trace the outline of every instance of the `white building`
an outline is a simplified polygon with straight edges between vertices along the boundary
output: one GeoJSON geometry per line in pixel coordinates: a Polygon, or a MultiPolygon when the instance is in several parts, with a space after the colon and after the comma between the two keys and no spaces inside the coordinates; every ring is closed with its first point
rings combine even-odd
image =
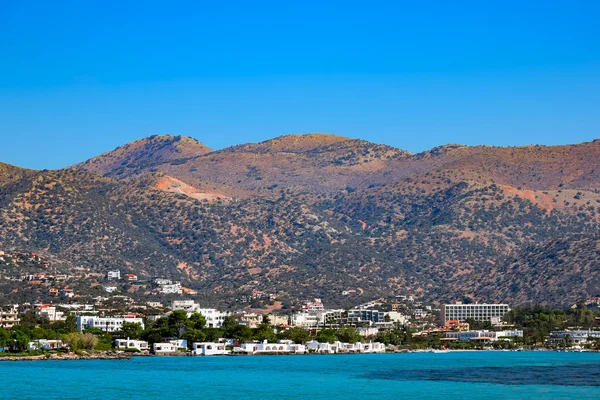
{"type": "Polygon", "coordinates": [[[153,346],[153,352],[158,355],[175,354],[177,353],[179,348],[176,344],[170,343],[154,343],[153,346]]]}
{"type": "Polygon", "coordinates": [[[157,286],[167,285],[171,285],[172,283],[172,281],[168,279],[164,278],[156,278],[154,279],[153,280],[154,284],[159,285],[157,286]]]}
{"type": "Polygon", "coordinates": [[[161,294],[182,294],[182,287],[180,283],[176,282],[172,284],[165,284],[161,285],[159,290],[161,294]]]}
{"type": "Polygon", "coordinates": [[[600,331],[584,330],[577,330],[573,331],[569,330],[562,331],[552,331],[550,334],[549,344],[561,344],[570,341],[571,344],[576,346],[590,342],[593,342],[600,339],[600,331]]]}
{"type": "Polygon", "coordinates": [[[28,351],[40,350],[40,349],[49,351],[50,350],[61,349],[65,347],[65,346],[62,340],[54,340],[40,339],[33,341],[29,342],[28,347],[28,351]]]}
{"type": "Polygon", "coordinates": [[[478,321],[491,321],[495,318],[502,318],[511,310],[507,304],[444,304],[441,309],[440,320],[441,326],[445,326],[448,320],[456,320],[463,322],[471,318],[478,321]]]}
{"type": "Polygon", "coordinates": [[[306,345],[296,344],[291,341],[285,340],[281,340],[276,343],[269,343],[265,340],[264,342],[260,342],[244,343],[234,349],[234,353],[253,354],[266,354],[264,353],[273,354],[302,354],[306,353],[306,345]]]}
{"type": "Polygon", "coordinates": [[[108,271],[107,275],[107,279],[110,280],[119,280],[121,279],[121,275],[120,270],[115,270],[113,271],[108,271]]]}
{"type": "Polygon", "coordinates": [[[36,314],[41,318],[45,319],[50,322],[65,321],[66,317],[63,312],[59,311],[53,306],[41,306],[36,310],[36,314]]]}
{"type": "Polygon", "coordinates": [[[228,312],[222,312],[216,309],[206,308],[200,308],[200,306],[192,300],[177,300],[172,302],[172,310],[183,310],[187,312],[189,316],[194,313],[200,313],[206,320],[206,326],[212,328],[220,328],[222,325],[224,320],[226,316],[232,315],[228,312]]]}
{"type": "Polygon", "coordinates": [[[359,342],[355,343],[345,343],[337,341],[333,343],[322,343],[315,341],[306,342],[306,348],[314,352],[327,354],[346,353],[385,353],[385,344],[378,342],[371,342],[363,343],[359,342]]]}
{"type": "Polygon", "coordinates": [[[341,342],[329,343],[324,343],[312,340],[306,343],[306,347],[309,351],[317,353],[328,354],[334,354],[339,352],[338,344],[341,342]]]}
{"type": "Polygon", "coordinates": [[[139,340],[127,339],[115,339],[114,343],[116,348],[120,349],[124,349],[144,351],[149,349],[148,342],[139,340]]]}
{"type": "Polygon", "coordinates": [[[80,332],[86,329],[96,328],[106,332],[117,332],[121,330],[123,323],[139,323],[143,330],[144,326],[143,319],[132,316],[112,317],[84,316],[77,316],[77,327],[80,332]]]}
{"type": "Polygon", "coordinates": [[[199,311],[196,311],[200,309],[199,303],[198,305],[194,300],[176,300],[172,302],[171,310],[172,309],[173,311],[177,310],[181,310],[185,311],[189,314],[191,314],[199,311]]]}
{"type": "Polygon", "coordinates": [[[504,339],[508,339],[512,340],[516,337],[523,337],[523,330],[516,330],[494,331],[483,330],[473,331],[452,331],[446,332],[446,339],[465,341],[471,341],[492,342],[504,339]]]}
{"type": "Polygon", "coordinates": [[[193,355],[203,355],[207,356],[214,355],[224,355],[231,354],[231,351],[226,349],[226,343],[206,342],[199,343],[193,343],[193,355]]]}
{"type": "Polygon", "coordinates": [[[11,328],[16,325],[19,325],[20,320],[18,317],[18,309],[16,305],[15,306],[11,306],[4,308],[0,307],[0,328],[11,328]]]}
{"type": "Polygon", "coordinates": [[[112,293],[118,290],[117,286],[105,286],[104,289],[107,293],[112,293]]]}

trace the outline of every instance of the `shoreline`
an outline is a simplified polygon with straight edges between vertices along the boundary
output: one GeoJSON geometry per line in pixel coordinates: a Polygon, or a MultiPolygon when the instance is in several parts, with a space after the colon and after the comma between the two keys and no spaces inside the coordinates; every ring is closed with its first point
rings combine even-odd
{"type": "Polygon", "coordinates": [[[377,353],[354,353],[350,352],[338,353],[312,353],[296,354],[270,353],[250,354],[235,354],[204,356],[197,356],[190,353],[155,355],[157,354],[148,354],[104,353],[81,355],[70,353],[53,353],[38,355],[0,355],[0,362],[21,361],[77,361],[100,360],[130,360],[134,357],[196,357],[200,358],[209,357],[237,357],[241,356],[245,357],[264,356],[316,356],[339,355],[372,355],[395,354],[422,354],[426,353],[435,354],[460,353],[493,352],[541,352],[574,353],[600,353],[600,351],[594,350],[565,350],[543,349],[511,350],[474,350],[468,349],[462,350],[400,350],[377,353]]]}
{"type": "Polygon", "coordinates": [[[49,354],[33,355],[30,356],[26,355],[0,355],[0,362],[21,361],[46,361],[79,360],[130,360],[132,355],[126,354],[111,353],[105,354],[100,353],[98,354],[80,355],[73,353],[47,353],[49,354]]]}

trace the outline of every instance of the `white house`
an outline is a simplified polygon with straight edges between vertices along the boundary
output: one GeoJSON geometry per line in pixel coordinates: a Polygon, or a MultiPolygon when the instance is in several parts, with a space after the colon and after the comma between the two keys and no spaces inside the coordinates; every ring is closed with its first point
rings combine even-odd
{"type": "Polygon", "coordinates": [[[171,284],[166,284],[160,285],[160,293],[163,294],[182,294],[182,287],[180,283],[176,282],[171,284]]]}
{"type": "Polygon", "coordinates": [[[148,342],[139,340],[125,339],[115,339],[114,343],[116,348],[121,349],[132,349],[141,351],[148,350],[149,348],[148,342]]]}
{"type": "Polygon", "coordinates": [[[331,344],[326,342],[324,343],[312,340],[306,343],[306,348],[313,352],[327,354],[333,354],[338,353],[339,349],[338,344],[339,342],[333,343],[331,344]]]}
{"type": "Polygon", "coordinates": [[[584,330],[565,330],[561,331],[552,331],[550,334],[550,338],[548,341],[549,344],[559,344],[564,343],[568,340],[573,345],[579,345],[584,344],[595,341],[600,339],[600,331],[584,330]]]}
{"type": "Polygon", "coordinates": [[[178,352],[178,347],[176,344],[170,343],[154,343],[153,346],[153,352],[158,355],[174,354],[178,352]]]}
{"type": "Polygon", "coordinates": [[[226,349],[226,343],[206,342],[199,343],[193,343],[193,355],[203,355],[207,356],[214,355],[224,355],[229,354],[232,352],[226,349]]]}
{"type": "Polygon", "coordinates": [[[121,330],[123,323],[139,323],[143,330],[144,326],[143,319],[128,315],[129,316],[115,317],[82,316],[77,316],[77,327],[80,332],[86,329],[95,328],[108,332],[117,332],[121,330]]]}
{"type": "Polygon", "coordinates": [[[110,280],[120,280],[121,278],[120,270],[116,270],[112,271],[108,271],[107,275],[107,279],[110,280]]]}
{"type": "Polygon", "coordinates": [[[385,351],[385,346],[383,343],[377,342],[370,342],[366,343],[361,343],[361,353],[384,353],[385,351]]]}
{"type": "Polygon", "coordinates": [[[194,313],[200,313],[206,320],[206,326],[210,328],[219,328],[221,327],[226,316],[230,316],[230,312],[222,312],[216,309],[204,308],[200,308],[200,306],[192,300],[177,300],[172,302],[172,310],[183,310],[187,312],[189,316],[194,313]]]}
{"type": "Polygon", "coordinates": [[[62,340],[54,340],[41,339],[29,342],[28,347],[28,351],[39,350],[39,349],[48,350],[60,349],[65,347],[65,346],[62,340]]]}
{"type": "Polygon", "coordinates": [[[252,343],[244,343],[239,347],[234,348],[234,352],[238,353],[253,354],[269,353],[270,354],[274,353],[285,354],[302,354],[306,353],[306,345],[296,344],[292,341],[282,340],[277,343],[269,343],[265,340],[264,342],[252,343]]]}
{"type": "Polygon", "coordinates": [[[50,322],[65,321],[66,317],[63,312],[57,311],[56,307],[52,306],[43,305],[36,310],[36,314],[40,317],[50,322]]]}
{"type": "Polygon", "coordinates": [[[452,340],[469,341],[492,342],[507,338],[512,339],[515,337],[523,337],[523,330],[516,330],[504,331],[490,331],[486,330],[468,331],[452,331],[446,332],[446,339],[452,340]]]}
{"type": "Polygon", "coordinates": [[[170,279],[162,278],[156,278],[154,279],[153,280],[154,284],[158,285],[159,286],[172,284],[172,282],[170,279]]]}

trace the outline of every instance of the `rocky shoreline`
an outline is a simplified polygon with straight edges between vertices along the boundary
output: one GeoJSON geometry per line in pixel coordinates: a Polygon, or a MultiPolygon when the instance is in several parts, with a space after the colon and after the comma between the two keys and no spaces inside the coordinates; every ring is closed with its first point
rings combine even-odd
{"type": "MultiPolygon", "coordinates": [[[[10,355],[0,356],[0,362],[5,361],[36,361],[59,360],[129,360],[132,356],[128,354],[110,352],[97,353],[80,355],[73,353],[55,353],[36,355],[10,355]]],[[[137,357],[140,354],[136,354],[137,357]]]]}

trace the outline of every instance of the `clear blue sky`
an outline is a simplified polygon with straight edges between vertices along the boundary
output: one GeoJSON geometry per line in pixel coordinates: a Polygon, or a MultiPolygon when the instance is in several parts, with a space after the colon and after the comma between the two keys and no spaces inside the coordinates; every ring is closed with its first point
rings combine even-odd
{"type": "Polygon", "coordinates": [[[0,161],[31,168],[61,168],[144,136],[171,133],[191,136],[216,149],[240,143],[260,141],[287,133],[328,132],[392,145],[415,153],[445,143],[505,145],[576,143],[600,137],[600,1],[497,1],[405,1],[209,1],[182,2],[40,1],[2,0],[0,4],[0,161]]]}

